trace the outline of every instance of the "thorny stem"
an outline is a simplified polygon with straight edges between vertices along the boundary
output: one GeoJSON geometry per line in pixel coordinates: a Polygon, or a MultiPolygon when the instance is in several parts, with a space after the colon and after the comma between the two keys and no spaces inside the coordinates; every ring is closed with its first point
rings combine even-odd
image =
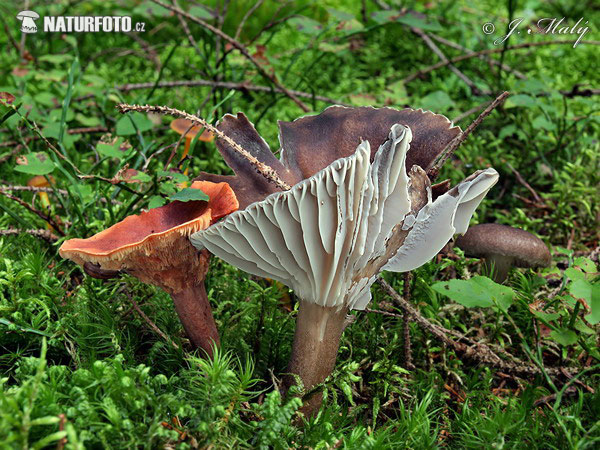
{"type": "Polygon", "coordinates": [[[150,112],[184,118],[192,122],[200,125],[211,131],[219,138],[223,140],[255,167],[259,173],[282,190],[288,190],[292,188],[280,178],[274,169],[260,161],[231,138],[203,119],[199,117],[177,109],[165,106],[143,105],[132,105],[123,103],[116,106],[120,113],[124,113],[132,111],[143,112],[150,112]]]}
{"type": "Polygon", "coordinates": [[[283,382],[283,388],[286,393],[292,386],[297,384],[297,377],[302,381],[305,395],[303,399],[303,405],[300,410],[306,417],[310,417],[317,413],[322,403],[323,395],[321,391],[313,392],[314,388],[323,382],[332,372],[335,366],[336,358],[347,312],[347,308],[341,308],[325,307],[301,300],[298,315],[291,357],[283,382]]]}
{"type": "Polygon", "coordinates": [[[441,168],[447,160],[485,118],[495,109],[502,104],[509,95],[510,95],[508,91],[504,91],[463,131],[454,138],[449,143],[436,159],[433,161],[427,169],[427,173],[431,180],[435,180],[437,177],[441,168]]]}

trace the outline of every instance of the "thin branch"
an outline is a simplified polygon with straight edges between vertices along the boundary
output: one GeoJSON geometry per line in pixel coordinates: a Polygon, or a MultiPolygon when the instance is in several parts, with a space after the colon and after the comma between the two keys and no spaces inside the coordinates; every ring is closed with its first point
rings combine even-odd
{"type": "MultiPolygon", "coordinates": [[[[96,127],[74,128],[67,131],[69,135],[81,134],[96,133],[104,133],[108,131],[107,127],[98,126],[96,127]]],[[[0,148],[4,147],[8,147],[20,144],[18,141],[8,141],[0,143],[0,148]]],[[[30,136],[23,139],[27,143],[33,140],[41,139],[39,136],[30,136]]]]}
{"type": "Polygon", "coordinates": [[[436,179],[440,169],[445,162],[484,119],[495,109],[503,103],[505,99],[509,96],[509,92],[505,91],[498,96],[468,127],[454,138],[434,161],[430,165],[427,169],[427,173],[432,180],[436,179]]]}
{"type": "Polygon", "coordinates": [[[65,236],[65,234],[58,223],[48,214],[48,216],[21,199],[6,192],[0,190],[0,195],[14,201],[36,215],[51,225],[61,236],[65,236]]]}
{"type": "Polygon", "coordinates": [[[0,192],[16,191],[40,192],[55,193],[55,192],[59,193],[63,195],[67,195],[69,193],[65,190],[59,189],[54,189],[50,187],[20,186],[22,185],[2,185],[0,188],[0,192]]]}
{"type": "Polygon", "coordinates": [[[459,122],[465,118],[484,108],[489,105],[492,101],[486,101],[462,113],[453,119],[453,123],[459,122]]]}
{"type": "Polygon", "coordinates": [[[49,242],[55,242],[60,238],[49,230],[39,229],[21,229],[9,228],[7,229],[0,229],[0,236],[14,235],[18,235],[24,233],[29,234],[33,236],[41,238],[49,242]]]}
{"type": "Polygon", "coordinates": [[[240,22],[236,30],[234,37],[235,40],[239,40],[241,33],[246,22],[251,15],[261,6],[264,1],[265,0],[258,0],[246,13],[240,22]]]}
{"type": "Polygon", "coordinates": [[[451,71],[457,75],[471,90],[475,95],[481,95],[479,94],[488,95],[492,94],[488,91],[482,91],[475,85],[473,81],[452,64],[449,61],[445,54],[441,50],[431,39],[428,34],[421,29],[416,27],[410,27],[411,31],[419,36],[432,51],[440,58],[442,62],[447,62],[451,71]]]}
{"type": "Polygon", "coordinates": [[[129,299],[137,313],[144,319],[149,326],[167,342],[177,350],[181,349],[177,344],[170,339],[165,333],[161,331],[158,327],[141,309],[136,301],[134,299],[130,292],[126,292],[129,299]]]}
{"type": "Polygon", "coordinates": [[[153,2],[182,16],[200,25],[204,28],[217,35],[237,49],[255,66],[260,74],[272,82],[277,88],[291,99],[305,112],[309,112],[310,108],[306,105],[295,95],[278,81],[274,75],[269,74],[249,52],[245,46],[224,32],[201,19],[198,18],[191,15],[177,7],[168,4],[160,0],[152,0],[153,2]]]}
{"type": "Polygon", "coordinates": [[[278,187],[283,190],[289,190],[291,187],[280,178],[274,169],[260,161],[228,136],[205,120],[197,116],[172,108],[164,106],[117,104],[116,108],[119,112],[124,113],[132,111],[145,112],[152,112],[165,115],[169,115],[177,117],[181,117],[204,127],[215,134],[219,138],[226,142],[237,152],[254,166],[258,171],[262,175],[268,180],[272,182],[278,187]]]}
{"type": "MultiPolygon", "coordinates": [[[[424,329],[468,359],[494,367],[507,372],[531,376],[541,373],[541,369],[539,367],[527,364],[512,357],[513,361],[506,361],[500,358],[488,345],[471,341],[469,346],[451,339],[448,335],[453,334],[450,330],[432,323],[425,318],[408,302],[399,295],[385,280],[378,278],[377,282],[387,294],[391,296],[395,303],[402,309],[404,313],[409,315],[424,329]]],[[[366,309],[367,312],[372,312],[392,317],[402,318],[404,316],[386,311],[366,309]]],[[[547,374],[555,377],[564,375],[561,370],[554,368],[544,368],[547,374]]],[[[568,374],[575,373],[573,369],[569,369],[568,374]]]]}
{"type": "MultiPolygon", "coordinates": [[[[573,45],[575,41],[563,40],[557,40],[553,41],[529,42],[506,47],[506,49],[500,48],[487,49],[458,56],[447,61],[443,61],[427,67],[416,72],[403,79],[402,82],[406,84],[432,71],[450,64],[454,64],[461,61],[480,56],[501,53],[505,51],[541,46],[567,44],[573,45]]],[[[579,44],[600,45],[600,41],[586,40],[581,40],[579,44]]]]}
{"type": "MultiPolygon", "coordinates": [[[[484,55],[480,55],[479,59],[483,60],[493,65],[500,66],[502,70],[510,72],[520,79],[527,79],[527,76],[515,69],[506,64],[501,64],[500,62],[493,58],[488,57],[484,55]]],[[[472,51],[456,43],[430,32],[429,35],[431,38],[445,45],[461,51],[470,53],[472,51]]]]}
{"type": "MultiPolygon", "coordinates": [[[[201,79],[196,80],[161,81],[157,85],[153,82],[124,84],[114,87],[120,91],[127,91],[141,89],[146,89],[155,87],[159,88],[172,87],[183,87],[206,86],[224,89],[230,89],[242,91],[273,92],[272,87],[251,84],[246,82],[238,82],[216,81],[201,79]]],[[[294,90],[289,90],[295,95],[302,98],[313,99],[327,103],[347,106],[349,105],[335,99],[306,92],[294,90]]],[[[88,94],[76,99],[81,100],[93,97],[95,94],[88,94]]]]}

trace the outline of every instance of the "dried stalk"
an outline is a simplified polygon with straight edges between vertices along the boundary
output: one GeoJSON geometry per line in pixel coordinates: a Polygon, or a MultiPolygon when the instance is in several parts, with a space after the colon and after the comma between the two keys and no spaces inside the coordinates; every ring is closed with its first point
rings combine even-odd
{"type": "Polygon", "coordinates": [[[187,13],[179,8],[159,0],[150,0],[153,2],[200,25],[222,39],[228,42],[242,53],[257,69],[260,74],[272,82],[277,88],[279,90],[285,94],[292,100],[305,112],[309,112],[310,108],[301,101],[288,89],[280,83],[274,75],[269,74],[249,52],[245,46],[221,30],[202,20],[187,13]]]}
{"type": "MultiPolygon", "coordinates": [[[[528,376],[540,374],[542,371],[539,367],[525,363],[513,357],[511,362],[502,359],[486,344],[475,342],[469,340],[469,345],[455,341],[448,336],[454,333],[445,328],[430,322],[419,313],[419,311],[397,293],[385,280],[378,278],[377,282],[383,288],[384,292],[391,296],[394,301],[403,311],[404,315],[397,314],[386,311],[366,309],[365,311],[377,313],[393,317],[402,318],[409,314],[420,326],[457,352],[462,354],[468,359],[494,367],[507,372],[528,376]]],[[[550,368],[543,368],[547,374],[555,377],[564,375],[560,369],[550,368]]],[[[567,373],[572,374],[576,372],[571,369],[567,373]]]]}
{"type": "Polygon", "coordinates": [[[219,138],[226,142],[236,151],[253,165],[259,173],[282,190],[288,190],[292,188],[280,178],[274,169],[260,161],[228,136],[205,120],[199,117],[180,110],[164,106],[119,104],[115,107],[122,113],[133,111],[142,112],[150,112],[177,117],[181,117],[200,125],[212,132],[219,138]]]}
{"type": "Polygon", "coordinates": [[[49,230],[39,229],[22,229],[8,228],[10,229],[0,230],[0,236],[4,236],[17,235],[24,233],[29,234],[33,236],[41,238],[49,242],[56,242],[59,238],[49,230]]]}
{"type": "MultiPolygon", "coordinates": [[[[553,41],[529,42],[506,47],[507,48],[498,48],[488,49],[461,55],[446,61],[442,61],[433,65],[429,66],[414,73],[403,79],[402,82],[406,84],[421,76],[426,74],[432,71],[450,64],[454,64],[461,61],[472,58],[492,54],[501,53],[505,51],[534,47],[551,45],[568,44],[573,45],[575,41],[563,40],[556,40],[553,41]]],[[[581,40],[580,44],[600,45],[600,41],[581,40]]]]}
{"type": "Polygon", "coordinates": [[[468,127],[454,138],[434,161],[430,165],[427,169],[427,173],[432,180],[436,179],[439,173],[439,171],[446,161],[484,119],[495,109],[503,103],[505,99],[509,96],[509,92],[505,91],[498,96],[468,127]]]}

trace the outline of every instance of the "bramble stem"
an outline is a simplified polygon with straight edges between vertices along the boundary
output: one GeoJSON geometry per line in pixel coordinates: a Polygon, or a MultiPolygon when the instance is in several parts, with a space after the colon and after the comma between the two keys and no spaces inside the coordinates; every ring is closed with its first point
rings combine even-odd
{"type": "Polygon", "coordinates": [[[282,190],[288,190],[292,188],[280,178],[274,169],[260,161],[236,142],[214,126],[202,118],[177,109],[165,106],[145,105],[133,105],[122,103],[115,107],[122,113],[133,111],[142,112],[150,112],[184,118],[194,123],[202,126],[215,134],[218,138],[223,140],[256,168],[259,173],[282,190]]]}

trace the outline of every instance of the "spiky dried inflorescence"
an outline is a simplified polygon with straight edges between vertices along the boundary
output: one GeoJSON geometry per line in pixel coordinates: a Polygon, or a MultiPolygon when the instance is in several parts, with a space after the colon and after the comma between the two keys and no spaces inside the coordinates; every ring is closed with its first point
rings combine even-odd
{"type": "Polygon", "coordinates": [[[145,112],[150,112],[184,118],[193,123],[197,123],[214,133],[218,138],[223,140],[245,159],[250,164],[268,181],[275,184],[280,190],[287,190],[291,187],[280,179],[276,171],[259,160],[230,137],[203,119],[189,113],[165,106],[141,105],[118,104],[117,108],[122,114],[130,111],[145,112]]]}

